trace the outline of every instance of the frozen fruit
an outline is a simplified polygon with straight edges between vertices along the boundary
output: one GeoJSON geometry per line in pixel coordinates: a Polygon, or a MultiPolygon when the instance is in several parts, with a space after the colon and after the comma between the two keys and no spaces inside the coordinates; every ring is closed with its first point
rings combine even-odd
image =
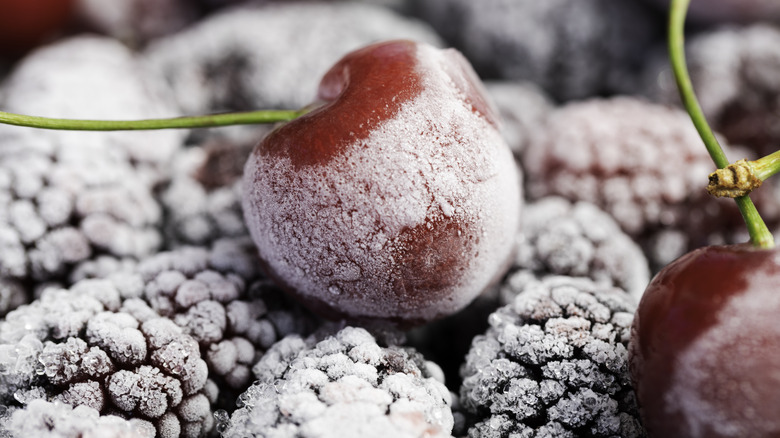
{"type": "Polygon", "coordinates": [[[107,280],[85,280],[68,289],[47,289],[39,300],[12,311],[0,325],[0,398],[5,406],[26,405],[39,399],[76,406],[86,406],[106,415],[112,413],[145,420],[153,424],[159,434],[173,426],[180,431],[175,436],[196,437],[211,429],[213,422],[209,397],[213,392],[207,384],[208,368],[201,355],[197,341],[171,320],[154,315],[142,321],[121,309],[122,293],[107,280]]]}
{"type": "Polygon", "coordinates": [[[541,125],[546,117],[553,110],[553,102],[539,87],[529,82],[501,81],[489,81],[485,83],[486,89],[495,104],[502,119],[502,134],[515,155],[520,156],[530,139],[532,132],[541,125]]]}
{"type": "Polygon", "coordinates": [[[169,172],[170,180],[160,193],[159,201],[163,207],[166,246],[170,248],[185,245],[202,245],[210,243],[221,238],[231,238],[249,235],[244,223],[241,207],[241,177],[245,161],[254,144],[246,146],[234,143],[226,139],[211,139],[202,144],[189,147],[178,152],[172,162],[169,172]]]}
{"type": "Polygon", "coordinates": [[[733,202],[724,199],[713,201],[703,188],[714,166],[687,115],[681,110],[660,105],[636,97],[623,96],[607,99],[593,99],[567,104],[553,111],[546,119],[545,125],[537,130],[522,156],[522,164],[526,174],[526,185],[529,198],[536,199],[550,195],[558,195],[573,201],[585,201],[595,204],[613,217],[626,234],[637,240],[645,251],[653,269],[658,269],[690,249],[714,243],[739,241],[744,231],[743,222],[733,202]]]}
{"type": "Polygon", "coordinates": [[[148,60],[167,77],[185,113],[192,114],[230,110],[254,110],[260,108],[299,108],[309,103],[316,90],[319,78],[345,53],[378,41],[403,38],[440,45],[440,37],[423,22],[402,16],[380,6],[353,2],[276,2],[276,4],[245,6],[224,10],[209,16],[182,32],[154,41],[144,50],[148,60]]]}
{"type": "Polygon", "coordinates": [[[251,153],[244,171],[244,216],[268,274],[313,309],[329,316],[415,324],[459,311],[502,274],[509,259],[518,227],[521,199],[519,171],[497,127],[498,122],[473,71],[458,52],[402,40],[375,44],[348,54],[327,73],[320,84],[319,98],[327,103],[270,133],[251,153]]]}
{"type": "MultiPolygon", "coordinates": [[[[16,409],[12,408],[4,416],[0,417],[0,435],[11,437],[20,437],[45,436],[49,438],[64,438],[76,436],[93,437],[136,438],[151,438],[156,436],[157,431],[151,422],[140,419],[126,419],[113,415],[101,415],[96,409],[83,405],[74,407],[66,404],[39,399],[31,402],[23,408],[16,409]]],[[[167,438],[175,436],[166,433],[169,429],[161,432],[158,436],[167,438]]]]}
{"type": "Polygon", "coordinates": [[[645,49],[656,40],[662,25],[651,8],[635,1],[607,0],[485,0],[478,2],[470,0],[421,0],[415,6],[419,14],[431,22],[450,44],[462,51],[483,77],[526,80],[536,83],[558,100],[577,99],[612,92],[622,87],[623,82],[637,73],[642,63],[645,49]]]}
{"type": "Polygon", "coordinates": [[[80,24],[88,29],[100,32],[134,46],[141,45],[151,40],[180,30],[198,18],[198,8],[189,1],[181,0],[116,0],[109,3],[98,0],[76,0],[75,16],[80,20],[80,24]]]}
{"type": "MultiPolygon", "coordinates": [[[[523,228],[518,237],[518,250],[511,271],[529,271],[539,278],[549,275],[563,275],[589,278],[597,283],[621,288],[637,299],[641,296],[650,278],[648,262],[638,245],[622,231],[615,220],[595,205],[584,201],[573,202],[552,195],[526,205],[522,217],[523,228]]],[[[503,303],[507,304],[516,293],[511,286],[511,275],[505,282],[503,303]]]]}
{"type": "MultiPolygon", "coordinates": [[[[775,151],[780,140],[780,129],[776,123],[776,115],[780,108],[780,83],[777,79],[777,67],[780,62],[780,29],[764,23],[741,27],[723,27],[694,34],[687,38],[686,45],[687,62],[691,71],[691,79],[704,113],[715,129],[732,143],[747,146],[762,156],[775,151]]],[[[679,94],[674,82],[666,51],[654,55],[646,70],[644,86],[649,97],[665,104],[680,104],[679,94]]],[[[780,3],[777,11],[780,15],[780,3]]]]}
{"type": "Polygon", "coordinates": [[[780,326],[776,323],[780,300],[777,291],[780,263],[778,250],[760,250],[747,245],[705,247],[687,254],[666,267],[650,283],[638,308],[631,332],[630,357],[631,372],[645,426],[653,436],[698,437],[774,437],[780,433],[780,420],[777,415],[780,395],[776,364],[780,361],[780,326]]]}
{"type": "Polygon", "coordinates": [[[256,365],[253,370],[258,379],[237,401],[238,408],[228,418],[227,413],[218,413],[219,428],[225,438],[256,436],[294,437],[315,435],[328,438],[368,436],[414,438],[432,437],[440,438],[449,437],[453,426],[453,418],[450,408],[450,394],[442,382],[436,378],[441,372],[435,364],[428,362],[413,350],[394,346],[382,346],[366,329],[348,326],[329,336],[304,338],[289,336],[276,343],[256,365]]]}
{"type": "Polygon", "coordinates": [[[490,315],[488,330],[474,339],[461,371],[463,382],[460,391],[460,401],[470,423],[469,436],[499,438],[519,436],[582,437],[645,437],[645,432],[640,423],[634,393],[630,383],[627,346],[634,307],[633,300],[622,290],[597,284],[588,279],[557,276],[550,276],[543,279],[528,282],[512,302],[490,315]]]}
{"type": "Polygon", "coordinates": [[[20,55],[39,44],[52,37],[62,30],[70,17],[75,0],[32,0],[20,1],[8,0],[0,3],[1,12],[0,17],[0,55],[20,55]]]}

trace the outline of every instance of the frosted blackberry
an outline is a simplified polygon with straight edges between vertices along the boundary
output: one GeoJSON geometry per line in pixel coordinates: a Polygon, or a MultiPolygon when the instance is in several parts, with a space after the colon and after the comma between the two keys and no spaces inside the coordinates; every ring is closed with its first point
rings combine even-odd
{"type": "Polygon", "coordinates": [[[639,241],[654,269],[664,265],[691,248],[740,238],[744,226],[733,202],[725,199],[713,200],[705,190],[708,175],[714,167],[688,116],[682,111],[630,97],[619,97],[610,99],[595,99],[569,104],[553,111],[544,127],[538,130],[521,157],[526,174],[527,194],[532,200],[551,195],[558,195],[573,201],[586,201],[594,204],[612,216],[626,234],[639,241]]]}
{"type": "MultiPolygon", "coordinates": [[[[22,438],[28,437],[66,438],[75,436],[117,438],[153,438],[157,432],[153,424],[145,420],[137,419],[127,420],[115,415],[102,415],[96,410],[85,405],[73,407],[67,404],[38,399],[32,401],[22,409],[13,408],[0,418],[0,435],[4,437],[22,438]]],[[[159,436],[170,436],[161,433],[159,436]]]]}
{"type": "Polygon", "coordinates": [[[131,298],[124,302],[123,310],[141,320],[157,315],[169,318],[196,340],[209,367],[210,376],[226,388],[242,390],[252,381],[250,369],[259,356],[275,342],[290,333],[307,334],[318,325],[317,320],[287,299],[281,291],[260,275],[254,247],[249,239],[222,239],[215,242],[211,248],[199,247],[185,247],[153,255],[135,264],[125,264],[120,261],[86,264],[77,271],[83,277],[108,278],[131,298]]]}
{"type": "Polygon", "coordinates": [[[241,205],[241,176],[243,172],[243,166],[251,148],[234,143],[226,139],[220,140],[213,139],[200,146],[194,146],[178,152],[173,162],[171,180],[163,190],[159,198],[165,213],[165,227],[166,246],[173,247],[189,244],[194,245],[208,244],[220,238],[247,236],[248,232],[245,227],[241,205]]]}
{"type": "MultiPolygon", "coordinates": [[[[147,66],[147,62],[113,39],[93,36],[78,36],[61,40],[33,52],[16,64],[3,86],[3,110],[23,114],[52,117],[92,119],[134,119],[174,117],[182,114],[166,81],[158,72],[147,66]]],[[[161,178],[160,172],[182,144],[186,131],[181,130],[96,132],[56,131],[0,126],[0,140],[6,150],[5,143],[17,143],[16,149],[48,151],[62,163],[80,160],[86,151],[129,163],[145,178],[154,183],[161,178]]],[[[100,171],[96,168],[89,173],[100,171]]]]}
{"type": "Polygon", "coordinates": [[[199,11],[194,2],[183,0],[120,0],[108,3],[97,0],[77,0],[76,15],[85,27],[110,36],[132,46],[140,46],[151,40],[176,32],[195,21],[199,16],[199,11]]]}
{"type": "Polygon", "coordinates": [[[17,281],[0,277],[0,317],[4,316],[9,311],[14,309],[27,302],[28,302],[29,297],[22,284],[17,281]]]}
{"type": "Polygon", "coordinates": [[[129,299],[108,280],[85,280],[68,289],[47,288],[38,300],[10,312],[0,326],[0,397],[6,405],[26,405],[38,399],[91,408],[103,415],[113,415],[141,419],[153,424],[159,436],[198,437],[213,427],[211,404],[217,395],[213,384],[207,384],[208,368],[201,355],[197,341],[172,321],[149,312],[142,318],[137,318],[123,308],[123,300],[129,299]]]}
{"type": "Polygon", "coordinates": [[[296,109],[308,104],[316,92],[320,77],[342,56],[349,51],[376,41],[398,38],[407,38],[422,42],[439,43],[439,37],[424,23],[406,18],[379,6],[355,3],[325,2],[304,4],[292,3],[240,8],[216,13],[201,21],[197,25],[175,35],[158,40],[146,50],[147,58],[162,71],[173,87],[185,113],[195,114],[226,110],[254,110],[260,108],[275,108],[296,109]]]}
{"type": "MultiPolygon", "coordinates": [[[[182,140],[182,133],[93,133],[44,131],[2,125],[0,129],[0,280],[18,282],[32,291],[31,282],[64,281],[75,264],[103,254],[119,257],[139,258],[155,252],[162,242],[158,228],[162,211],[152,195],[153,184],[162,178],[161,171],[182,140]]],[[[122,46],[109,40],[93,37],[81,37],[67,40],[34,52],[20,62],[4,84],[2,109],[21,113],[60,117],[128,118],[170,115],[171,107],[164,98],[164,82],[145,74],[141,64],[122,46]]]]}
{"type": "Polygon", "coordinates": [[[488,331],[474,339],[461,371],[463,382],[460,392],[460,401],[470,421],[469,437],[545,436],[566,437],[644,437],[645,433],[640,424],[634,393],[630,385],[627,361],[627,344],[635,305],[623,290],[601,286],[587,278],[552,277],[526,282],[513,301],[490,315],[488,331]]]}
{"type": "Polygon", "coordinates": [[[441,373],[437,366],[427,362],[413,351],[395,347],[383,347],[363,328],[347,327],[335,334],[321,339],[288,336],[273,346],[252,369],[258,381],[239,397],[237,410],[228,417],[226,412],[217,414],[222,421],[219,427],[223,437],[267,436],[286,437],[305,436],[315,432],[324,437],[351,436],[448,437],[453,426],[453,418],[450,408],[450,394],[442,382],[433,377],[441,373]]]}
{"type": "MultiPolygon", "coordinates": [[[[686,45],[687,60],[691,74],[691,78],[703,110],[713,127],[732,143],[747,146],[762,155],[774,152],[780,139],[780,129],[775,122],[777,112],[780,108],[780,82],[777,78],[777,66],[780,61],[780,30],[770,25],[758,24],[745,27],[727,27],[691,35],[686,45]]],[[[650,97],[664,103],[679,104],[679,97],[665,53],[659,53],[647,68],[645,86],[650,97]]]]}
{"type": "Polygon", "coordinates": [[[565,100],[586,97],[614,90],[628,77],[638,73],[644,51],[655,38],[662,26],[653,12],[640,3],[615,0],[558,0],[552,1],[520,0],[494,0],[475,2],[468,0],[425,0],[418,3],[418,13],[427,20],[454,46],[462,51],[483,77],[529,80],[538,84],[555,98],[565,100]]]}
{"type": "MultiPolygon", "coordinates": [[[[512,269],[530,271],[536,276],[559,275],[586,277],[600,284],[615,286],[627,291],[638,301],[650,279],[648,263],[639,246],[622,231],[614,219],[593,204],[582,201],[574,203],[560,197],[548,197],[527,205],[523,213],[523,225],[518,237],[517,255],[512,269]]],[[[504,305],[512,299],[504,297],[504,305]]]]}

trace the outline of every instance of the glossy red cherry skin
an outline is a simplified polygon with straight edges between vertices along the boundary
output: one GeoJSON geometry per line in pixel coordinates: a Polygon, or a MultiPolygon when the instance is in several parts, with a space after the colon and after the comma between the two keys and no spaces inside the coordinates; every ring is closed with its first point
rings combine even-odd
{"type": "Polygon", "coordinates": [[[780,437],[780,251],[755,249],[748,245],[708,247],[693,251],[667,266],[650,283],[639,305],[632,329],[630,345],[630,366],[644,424],[652,437],[780,437]]]}
{"type": "Polygon", "coordinates": [[[502,275],[513,249],[513,237],[518,227],[521,199],[519,171],[497,128],[498,121],[473,70],[459,53],[404,40],[374,44],[346,55],[322,78],[318,97],[326,103],[311,112],[276,129],[257,146],[247,162],[244,174],[244,215],[268,274],[313,310],[328,317],[360,321],[381,320],[408,327],[458,311],[502,275]]]}
{"type": "Polygon", "coordinates": [[[50,37],[63,27],[71,16],[75,0],[0,0],[0,55],[17,56],[43,42],[46,38],[50,37]]]}

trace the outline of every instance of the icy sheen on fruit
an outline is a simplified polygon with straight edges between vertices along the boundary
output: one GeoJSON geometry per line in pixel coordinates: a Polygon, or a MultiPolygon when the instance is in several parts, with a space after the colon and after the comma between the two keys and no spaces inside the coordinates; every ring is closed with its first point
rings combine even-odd
{"type": "Polygon", "coordinates": [[[509,259],[519,221],[521,198],[519,171],[497,127],[497,119],[473,70],[459,53],[403,40],[376,44],[347,55],[324,76],[318,96],[326,103],[308,114],[277,129],[258,145],[246,164],[244,180],[244,210],[248,226],[269,274],[312,308],[328,316],[358,319],[377,319],[406,324],[429,320],[458,311],[501,275],[509,259]]]}

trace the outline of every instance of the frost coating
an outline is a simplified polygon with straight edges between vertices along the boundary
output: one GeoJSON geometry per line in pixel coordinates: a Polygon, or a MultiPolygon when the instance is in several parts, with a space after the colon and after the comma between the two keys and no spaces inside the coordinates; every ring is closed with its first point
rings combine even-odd
{"type": "Polygon", "coordinates": [[[681,428],[692,437],[706,437],[713,431],[724,437],[757,436],[770,436],[780,430],[780,421],[776,414],[778,395],[765,380],[766,374],[754,370],[765,370],[767,365],[780,359],[780,350],[777,346],[780,330],[776,323],[776,311],[779,299],[775,289],[767,286],[773,284],[771,279],[751,278],[747,282],[764,286],[746,285],[744,293],[731,297],[718,312],[715,324],[694,340],[676,359],[668,390],[664,396],[668,412],[681,415],[686,424],[681,428]]]}
{"type": "Polygon", "coordinates": [[[239,237],[248,235],[244,222],[241,206],[241,177],[243,166],[251,148],[221,138],[198,146],[193,146],[177,152],[170,169],[171,179],[159,198],[166,214],[164,228],[168,247],[209,244],[221,238],[239,237]]]}
{"type": "Polygon", "coordinates": [[[474,339],[461,374],[464,379],[460,392],[460,401],[472,425],[468,435],[475,437],[544,436],[631,437],[646,436],[640,425],[634,394],[630,385],[627,360],[627,345],[634,306],[624,291],[597,285],[588,279],[550,276],[540,281],[530,281],[514,301],[490,315],[488,332],[474,339]]]}
{"type": "MultiPolygon", "coordinates": [[[[685,48],[692,81],[702,108],[713,128],[726,137],[731,143],[743,145],[757,151],[762,156],[775,151],[780,135],[774,124],[780,93],[780,84],[775,73],[780,57],[780,32],[776,27],[764,24],[754,24],[742,27],[722,27],[692,35],[686,42],[685,48]]],[[[668,63],[667,55],[658,53],[651,61],[646,69],[644,91],[651,98],[666,104],[679,104],[679,96],[668,63]]],[[[734,156],[733,161],[744,157],[734,156]]],[[[739,9],[749,9],[741,5],[739,9]]]]}
{"type": "Polygon", "coordinates": [[[419,11],[447,40],[451,45],[461,50],[484,76],[535,82],[558,100],[578,99],[609,92],[619,88],[625,77],[635,73],[644,61],[641,57],[658,32],[650,17],[652,13],[638,2],[625,2],[609,0],[485,0],[478,2],[467,0],[421,0],[415,5],[419,11]]]}
{"type": "Polygon", "coordinates": [[[31,437],[64,438],[77,436],[87,438],[155,438],[155,430],[154,425],[147,421],[140,419],[127,420],[118,416],[108,415],[102,415],[96,410],[86,406],[79,406],[73,407],[67,404],[42,400],[34,400],[23,409],[15,409],[0,418],[0,435],[16,438],[31,437]]]}
{"type": "MultiPolygon", "coordinates": [[[[573,203],[559,197],[547,197],[526,205],[523,212],[521,233],[519,233],[517,254],[512,270],[531,271],[535,276],[560,275],[586,277],[600,284],[617,287],[627,291],[638,301],[650,279],[648,263],[639,246],[622,231],[614,219],[593,204],[586,202],[573,203]]],[[[521,273],[515,273],[507,279],[503,288],[503,304],[509,304],[524,287],[513,285],[513,278],[521,273]]]]}
{"type": "Polygon", "coordinates": [[[732,239],[745,226],[732,202],[713,201],[703,188],[714,166],[687,115],[682,111],[630,97],[617,97],[609,99],[593,99],[566,105],[553,111],[524,152],[522,159],[527,178],[528,197],[535,199],[550,195],[558,195],[573,201],[585,201],[595,204],[613,217],[626,234],[640,242],[654,268],[659,268],[682,254],[674,252],[732,239]]]}
{"type": "Polygon", "coordinates": [[[182,436],[196,437],[213,427],[209,404],[196,415],[179,413],[176,407],[191,399],[204,397],[208,371],[196,341],[170,320],[153,315],[143,322],[121,309],[122,295],[109,280],[83,280],[68,290],[52,288],[44,291],[40,299],[12,311],[0,325],[0,399],[7,405],[28,405],[37,399],[91,408],[102,415],[116,413],[145,420],[162,432],[161,422],[174,423],[183,430],[182,436]]]}
{"type": "Polygon", "coordinates": [[[376,5],[309,2],[305,4],[279,4],[256,8],[239,8],[215,14],[184,31],[152,43],[146,51],[150,63],[158,68],[168,78],[185,113],[197,114],[225,110],[253,110],[259,108],[300,108],[310,103],[320,77],[345,53],[374,42],[397,38],[404,38],[440,45],[440,38],[425,23],[407,18],[376,5]],[[268,40],[267,35],[275,35],[273,40],[268,40]],[[289,56],[292,50],[297,56],[289,56]]]}
{"type": "MultiPolygon", "coordinates": [[[[244,388],[251,380],[250,368],[258,356],[275,342],[290,333],[307,334],[317,322],[311,316],[282,297],[282,292],[261,276],[254,246],[249,238],[240,239],[220,239],[210,248],[186,246],[170,251],[161,252],[133,263],[105,260],[81,266],[76,272],[79,276],[109,279],[124,295],[120,310],[145,324],[147,320],[163,316],[179,327],[199,345],[207,364],[209,377],[230,388],[244,388]]],[[[114,347],[126,352],[129,360],[133,350],[130,345],[114,347]]],[[[172,344],[165,347],[172,352],[185,346],[172,344]]]]}
{"type": "MultiPolygon", "coordinates": [[[[490,121],[473,111],[472,102],[457,88],[471,79],[463,77],[462,60],[452,52],[441,52],[429,46],[418,46],[415,53],[420,84],[419,95],[401,103],[397,114],[388,120],[379,120],[366,136],[349,144],[327,145],[329,160],[299,169],[298,164],[283,156],[265,155],[262,144],[246,162],[244,211],[250,233],[273,274],[312,306],[356,318],[427,320],[459,310],[493,281],[513,248],[511,238],[517,230],[521,198],[518,172],[510,152],[490,121]],[[447,269],[446,279],[435,278],[442,270],[447,269]]],[[[361,125],[354,129],[369,130],[361,125]]]]}
{"type": "Polygon", "coordinates": [[[346,327],[334,335],[318,341],[314,338],[304,339],[292,335],[275,344],[253,369],[258,381],[238,398],[239,408],[227,419],[226,413],[219,415],[224,419],[222,437],[274,436],[281,437],[311,436],[332,437],[448,437],[453,425],[453,418],[450,409],[450,395],[443,383],[431,377],[427,366],[416,353],[394,347],[380,347],[369,333],[362,328],[346,327]]]}
{"type": "MultiPolygon", "coordinates": [[[[160,208],[152,194],[154,183],[162,178],[163,167],[182,142],[182,132],[110,133],[47,131],[3,125],[0,129],[0,281],[64,281],[75,265],[99,254],[133,258],[146,256],[157,250],[162,240],[157,226],[161,218],[160,208]]],[[[178,112],[168,101],[162,79],[149,74],[124,46],[114,41],[95,37],[80,37],[65,40],[34,52],[19,62],[4,84],[2,104],[4,110],[43,116],[85,118],[144,118],[172,115],[178,112]]]]}

